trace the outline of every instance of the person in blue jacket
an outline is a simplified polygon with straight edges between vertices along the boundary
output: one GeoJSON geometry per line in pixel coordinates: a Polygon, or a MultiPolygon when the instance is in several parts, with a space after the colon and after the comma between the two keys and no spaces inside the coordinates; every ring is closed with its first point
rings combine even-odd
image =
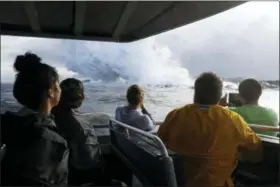
{"type": "Polygon", "coordinates": [[[144,131],[153,132],[156,128],[156,126],[154,121],[151,115],[144,106],[143,100],[144,96],[143,90],[137,85],[135,84],[133,85],[132,85],[128,88],[126,96],[128,104],[125,106],[119,107],[116,109],[115,116],[116,120],[117,120],[128,125],[135,127],[144,131]]]}

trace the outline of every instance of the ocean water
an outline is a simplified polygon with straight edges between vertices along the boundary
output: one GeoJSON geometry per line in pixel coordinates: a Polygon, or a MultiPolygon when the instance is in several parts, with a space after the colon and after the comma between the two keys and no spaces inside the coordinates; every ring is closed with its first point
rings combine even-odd
{"type": "MultiPolygon", "coordinates": [[[[140,85],[143,87],[145,94],[144,98],[146,107],[153,116],[157,121],[162,121],[168,113],[170,111],[176,107],[179,107],[192,102],[193,98],[193,90],[189,86],[159,85],[140,85]]],[[[104,113],[108,114],[113,117],[117,106],[121,106],[126,104],[126,91],[129,85],[125,84],[122,85],[118,84],[111,84],[105,85],[99,84],[85,83],[85,100],[80,110],[85,113],[98,112],[104,113]]],[[[14,111],[19,110],[20,106],[13,97],[12,90],[12,84],[2,84],[1,89],[1,113],[7,110],[11,110],[14,111]]],[[[279,114],[279,90],[265,89],[260,99],[260,104],[264,106],[269,107],[275,110],[279,114]]],[[[224,93],[237,92],[235,89],[224,89],[224,93]]]]}
{"type": "MultiPolygon", "coordinates": [[[[189,73],[186,62],[193,59],[181,59],[173,48],[159,41],[159,38],[151,37],[141,41],[124,44],[114,43],[65,40],[53,40],[34,38],[23,38],[17,41],[19,45],[16,47],[9,42],[11,38],[2,38],[1,48],[10,50],[1,51],[1,79],[2,83],[13,82],[15,72],[13,72],[12,64],[16,54],[28,51],[31,51],[39,55],[47,63],[53,66],[57,69],[61,79],[74,77],[85,81],[85,99],[84,103],[80,109],[83,112],[102,112],[113,116],[117,106],[126,105],[125,93],[129,85],[137,83],[144,88],[145,94],[145,103],[146,107],[153,115],[156,120],[160,121],[164,120],[166,114],[174,108],[193,102],[193,90],[194,78],[189,73]],[[3,69],[3,64],[7,65],[3,69]]],[[[12,96],[12,84],[1,84],[1,112],[7,110],[16,110],[20,107],[12,96]]],[[[272,108],[279,114],[279,89],[265,89],[260,100],[260,104],[272,108]]],[[[233,92],[237,92],[237,84],[224,81],[225,93],[233,92]]],[[[189,51],[191,55],[193,51],[189,51]]]]}

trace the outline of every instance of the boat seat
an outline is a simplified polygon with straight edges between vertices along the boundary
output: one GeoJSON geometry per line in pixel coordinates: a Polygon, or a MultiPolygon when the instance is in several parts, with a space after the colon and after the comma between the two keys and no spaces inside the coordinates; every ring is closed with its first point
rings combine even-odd
{"type": "Polygon", "coordinates": [[[110,132],[112,148],[116,153],[132,171],[133,173],[139,180],[144,186],[177,186],[173,163],[172,158],[164,156],[159,149],[156,144],[153,145],[149,142],[145,140],[145,137],[139,136],[128,136],[123,133],[123,131],[120,131],[116,128],[110,128],[110,132]]]}
{"type": "Polygon", "coordinates": [[[244,185],[260,185],[275,186],[280,185],[280,173],[279,166],[280,162],[279,157],[279,138],[275,137],[269,137],[269,138],[260,135],[261,138],[263,143],[264,152],[263,159],[264,160],[259,163],[251,163],[247,161],[241,160],[240,159],[238,167],[235,174],[235,175],[237,182],[238,182],[244,185]]]}
{"type": "MultiPolygon", "coordinates": [[[[162,156],[162,154],[160,151],[158,146],[155,141],[152,140],[140,135],[133,135],[135,136],[130,136],[130,140],[136,144],[143,149],[155,156],[162,156]]],[[[185,182],[184,177],[184,170],[183,166],[184,166],[183,162],[183,157],[182,157],[175,152],[168,150],[169,155],[172,159],[177,182],[178,186],[184,186],[185,182]]]]}

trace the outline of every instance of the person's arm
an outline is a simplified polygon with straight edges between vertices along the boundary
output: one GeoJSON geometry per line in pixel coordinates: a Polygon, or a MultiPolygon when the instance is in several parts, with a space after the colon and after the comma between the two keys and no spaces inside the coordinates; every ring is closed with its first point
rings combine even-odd
{"type": "Polygon", "coordinates": [[[239,140],[238,143],[240,153],[241,151],[242,159],[244,159],[253,162],[258,162],[262,160],[263,154],[263,150],[262,143],[260,138],[248,125],[240,115],[236,115],[235,118],[235,124],[237,128],[237,136],[239,140]]]}
{"type": "Polygon", "coordinates": [[[170,128],[172,128],[172,125],[174,117],[176,117],[176,110],[174,110],[170,112],[166,117],[164,121],[160,126],[157,135],[158,133],[158,135],[165,144],[168,144],[170,133],[171,132],[170,128]]]}
{"type": "Polygon", "coordinates": [[[150,116],[143,114],[145,115],[141,116],[135,120],[135,121],[137,128],[141,129],[145,131],[148,131],[149,132],[154,130],[155,128],[155,126],[153,122],[149,117],[150,116]]]}
{"type": "Polygon", "coordinates": [[[156,124],[152,116],[147,110],[144,106],[145,105],[141,105],[141,107],[142,113],[147,115],[151,120],[154,124],[156,124]]]}

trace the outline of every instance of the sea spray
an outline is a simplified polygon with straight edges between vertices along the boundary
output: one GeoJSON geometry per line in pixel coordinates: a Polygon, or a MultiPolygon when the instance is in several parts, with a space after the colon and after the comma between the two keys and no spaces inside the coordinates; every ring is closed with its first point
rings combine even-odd
{"type": "Polygon", "coordinates": [[[167,46],[160,44],[153,38],[149,38],[142,41],[124,44],[94,42],[74,41],[64,41],[61,43],[63,51],[65,55],[65,66],[70,70],[95,81],[113,82],[120,83],[157,84],[184,84],[191,85],[193,81],[190,77],[187,69],[181,66],[181,64],[172,53],[172,51],[167,46]]]}

